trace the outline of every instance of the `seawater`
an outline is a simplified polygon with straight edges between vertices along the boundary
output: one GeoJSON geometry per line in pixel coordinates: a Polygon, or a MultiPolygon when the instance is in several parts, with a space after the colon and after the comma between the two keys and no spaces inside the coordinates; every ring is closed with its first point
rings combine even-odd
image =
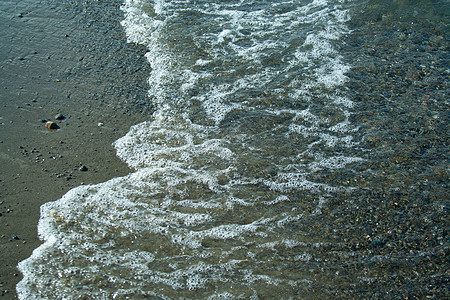
{"type": "Polygon", "coordinates": [[[38,230],[44,244],[35,250],[31,257],[18,265],[24,277],[17,287],[20,299],[113,299],[138,298],[243,299],[296,298],[319,282],[323,286],[333,285],[323,271],[318,277],[316,252],[329,244],[326,237],[315,235],[305,229],[313,225],[312,221],[327,208],[327,202],[352,188],[341,184],[340,169],[362,160],[358,153],[358,125],[349,121],[355,109],[343,85],[352,66],[344,62],[338,49],[342,39],[350,33],[345,23],[351,19],[346,1],[333,0],[293,1],[174,1],[126,0],[122,8],[125,16],[122,24],[130,42],[146,45],[148,51],[146,56],[151,66],[149,98],[157,107],[154,116],[146,122],[133,126],[128,134],[114,143],[118,155],[134,169],[134,173],[99,184],[76,187],[58,200],[42,206],[38,230]]]}

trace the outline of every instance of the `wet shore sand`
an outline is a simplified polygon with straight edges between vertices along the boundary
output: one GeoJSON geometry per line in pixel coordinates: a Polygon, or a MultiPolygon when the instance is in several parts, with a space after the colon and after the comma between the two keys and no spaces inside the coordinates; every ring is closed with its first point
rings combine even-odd
{"type": "Polygon", "coordinates": [[[0,34],[0,133],[0,294],[2,299],[16,299],[15,285],[22,277],[16,266],[18,262],[28,257],[41,243],[37,235],[37,226],[40,204],[57,200],[70,189],[79,185],[103,182],[111,178],[127,174],[131,171],[116,155],[111,143],[127,133],[130,127],[151,116],[152,108],[147,98],[147,80],[149,68],[144,57],[145,49],[126,43],[126,38],[119,23],[122,17],[120,9],[121,1],[108,1],[94,5],[85,1],[1,1],[0,6],[1,29],[0,34]],[[46,128],[43,119],[57,123],[59,130],[51,131],[46,128]],[[63,114],[64,120],[53,119],[59,113],[63,114]]]}

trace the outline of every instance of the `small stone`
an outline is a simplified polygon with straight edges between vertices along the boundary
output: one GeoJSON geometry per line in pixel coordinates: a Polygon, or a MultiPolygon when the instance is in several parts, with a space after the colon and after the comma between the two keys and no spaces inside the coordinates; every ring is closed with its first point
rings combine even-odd
{"type": "Polygon", "coordinates": [[[20,238],[18,236],[14,235],[13,234],[12,239],[16,240],[20,240],[20,238]]]}
{"type": "Polygon", "coordinates": [[[88,168],[86,166],[82,165],[79,167],[79,170],[83,172],[88,171],[88,168]]]}
{"type": "Polygon", "coordinates": [[[53,117],[57,120],[64,120],[65,118],[65,116],[63,114],[59,113],[53,117]]]}
{"type": "Polygon", "coordinates": [[[47,127],[49,129],[55,130],[59,128],[57,124],[51,121],[49,121],[45,123],[45,127],[47,127]]]}
{"type": "Polygon", "coordinates": [[[100,122],[98,123],[98,127],[100,127],[104,126],[104,123],[100,122]]]}

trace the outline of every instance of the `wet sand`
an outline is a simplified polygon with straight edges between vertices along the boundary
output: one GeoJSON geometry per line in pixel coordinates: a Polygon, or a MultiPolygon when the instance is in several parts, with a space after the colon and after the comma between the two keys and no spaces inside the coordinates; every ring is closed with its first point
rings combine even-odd
{"type": "Polygon", "coordinates": [[[37,226],[40,206],[45,202],[57,200],[70,189],[79,185],[96,183],[127,174],[131,171],[116,155],[111,143],[127,133],[130,126],[148,118],[152,111],[145,84],[150,70],[144,57],[145,49],[128,44],[119,22],[122,16],[120,9],[121,1],[110,1],[93,6],[83,1],[43,1],[39,3],[30,0],[17,3],[13,1],[1,1],[0,6],[1,29],[0,34],[0,89],[0,249],[0,294],[3,299],[16,299],[15,285],[22,277],[16,266],[18,262],[28,257],[41,243],[37,235],[37,226]],[[48,130],[42,120],[50,120],[57,123],[59,129],[55,131],[48,130]],[[54,120],[57,113],[64,114],[64,120],[54,120]],[[82,165],[88,168],[86,172],[79,169],[82,165]]]}

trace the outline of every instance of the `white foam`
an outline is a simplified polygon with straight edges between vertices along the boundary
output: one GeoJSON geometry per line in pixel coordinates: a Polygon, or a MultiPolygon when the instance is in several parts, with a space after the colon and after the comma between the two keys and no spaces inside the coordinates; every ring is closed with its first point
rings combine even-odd
{"type": "Polygon", "coordinates": [[[342,168],[349,164],[362,161],[362,159],[358,157],[337,156],[325,158],[321,155],[319,154],[315,154],[318,156],[315,161],[308,165],[312,171],[316,171],[324,169],[337,169],[342,168]]]}
{"type": "Polygon", "coordinates": [[[344,73],[350,70],[332,44],[348,32],[345,23],[349,15],[339,2],[320,0],[304,4],[288,1],[283,4],[283,12],[277,13],[278,3],[271,3],[267,9],[242,3],[192,3],[188,1],[160,1],[126,0],[122,8],[125,13],[124,27],[129,41],[145,45],[149,51],[146,55],[151,67],[149,96],[158,109],[150,120],[132,127],[129,133],[114,143],[118,156],[135,169],[134,173],[99,184],[75,188],[58,200],[42,206],[38,230],[44,244],[35,250],[31,257],[18,265],[24,276],[17,288],[20,299],[47,298],[113,298],[146,296],[170,299],[180,292],[187,298],[258,298],[259,287],[286,291],[311,282],[291,275],[288,262],[311,262],[313,248],[323,247],[322,243],[305,243],[300,232],[292,231],[291,227],[321,213],[330,197],[344,188],[314,179],[314,175],[323,170],[333,172],[361,160],[332,150],[356,145],[353,135],[357,129],[350,122],[352,103],[339,88],[347,79],[344,73]],[[266,257],[283,260],[274,274],[266,271],[266,257]],[[337,117],[328,116],[326,111],[332,111],[337,117]]]}

